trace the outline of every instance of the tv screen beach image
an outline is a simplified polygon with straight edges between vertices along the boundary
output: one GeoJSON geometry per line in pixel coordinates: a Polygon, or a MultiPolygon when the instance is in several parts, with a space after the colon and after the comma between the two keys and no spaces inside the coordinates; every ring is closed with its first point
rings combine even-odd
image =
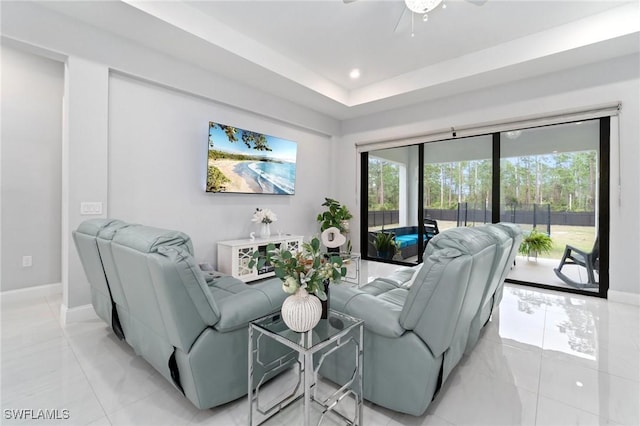
{"type": "Polygon", "coordinates": [[[226,125],[209,122],[207,180],[206,192],[276,194],[293,195],[295,190],[296,160],[297,146],[295,142],[241,129],[226,125]]]}

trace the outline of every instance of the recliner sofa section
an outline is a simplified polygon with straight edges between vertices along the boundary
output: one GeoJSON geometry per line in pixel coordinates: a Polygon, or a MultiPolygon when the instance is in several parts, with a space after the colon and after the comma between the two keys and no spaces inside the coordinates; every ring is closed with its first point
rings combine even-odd
{"type": "Polygon", "coordinates": [[[108,281],[103,259],[105,257],[107,265],[113,264],[106,258],[111,256],[110,249],[110,242],[116,230],[128,225],[122,221],[110,219],[95,219],[82,222],[72,234],[74,242],[90,286],[92,304],[97,315],[112,327],[114,332],[121,340],[125,339],[129,322],[128,307],[126,303],[120,282],[115,271],[110,271],[111,281],[108,281]],[[100,245],[103,250],[98,250],[100,245]]]}
{"type": "MultiPolygon", "coordinates": [[[[485,318],[480,313],[490,293],[504,274],[504,263],[508,261],[514,241],[509,234],[470,228],[455,228],[436,235],[427,245],[423,263],[409,287],[396,279],[378,279],[361,288],[334,286],[331,290],[331,308],[363,319],[365,323],[364,362],[364,397],[370,401],[390,409],[414,415],[422,415],[437,394],[441,386],[464,355],[472,349],[477,339],[474,327],[485,318]]],[[[348,357],[329,356],[319,371],[325,377],[337,383],[345,383],[356,366],[348,357]]]]}
{"type": "Polygon", "coordinates": [[[450,229],[444,236],[434,241],[432,246],[425,248],[425,255],[430,253],[435,249],[469,244],[471,240],[475,242],[487,237],[494,240],[495,246],[495,253],[494,260],[490,266],[489,271],[482,294],[479,307],[471,321],[465,352],[469,353],[475,346],[480,336],[481,330],[489,320],[494,308],[499,302],[495,296],[498,291],[501,295],[505,277],[508,273],[520,243],[521,233],[520,228],[512,224],[498,223],[500,224],[486,224],[470,228],[462,227],[450,229]]]}
{"type": "MultiPolygon", "coordinates": [[[[193,248],[190,238],[184,233],[102,219],[83,222],[73,234],[74,240],[91,287],[92,301],[98,315],[109,324],[113,325],[114,311],[120,320],[126,342],[189,399],[198,408],[210,408],[236,399],[247,394],[248,322],[254,319],[279,311],[287,294],[282,291],[279,278],[248,285],[232,277],[223,276],[207,282],[193,259],[193,248]]],[[[267,358],[280,356],[285,348],[273,346],[264,354],[267,358]]]]}

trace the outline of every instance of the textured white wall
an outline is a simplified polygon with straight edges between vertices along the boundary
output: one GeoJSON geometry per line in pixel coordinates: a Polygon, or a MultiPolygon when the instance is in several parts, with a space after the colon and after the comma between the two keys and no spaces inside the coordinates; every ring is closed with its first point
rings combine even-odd
{"type": "Polygon", "coordinates": [[[62,103],[64,67],[62,63],[4,46],[1,53],[2,61],[1,174],[1,234],[2,248],[0,288],[3,291],[44,284],[61,282],[61,156],[62,134],[62,103]],[[26,255],[32,256],[32,267],[22,268],[22,257],[26,255]]]}

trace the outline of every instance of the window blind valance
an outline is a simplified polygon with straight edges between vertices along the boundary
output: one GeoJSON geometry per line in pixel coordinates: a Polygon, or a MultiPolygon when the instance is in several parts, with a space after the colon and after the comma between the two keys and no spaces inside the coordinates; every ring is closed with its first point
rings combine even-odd
{"type": "Polygon", "coordinates": [[[621,102],[612,102],[610,103],[583,108],[520,117],[505,121],[490,122],[464,126],[452,126],[446,129],[439,129],[432,132],[416,135],[407,136],[403,138],[361,142],[356,143],[356,149],[358,153],[431,142],[449,139],[481,135],[551,125],[598,118],[608,116],[617,116],[621,108],[621,102]]]}

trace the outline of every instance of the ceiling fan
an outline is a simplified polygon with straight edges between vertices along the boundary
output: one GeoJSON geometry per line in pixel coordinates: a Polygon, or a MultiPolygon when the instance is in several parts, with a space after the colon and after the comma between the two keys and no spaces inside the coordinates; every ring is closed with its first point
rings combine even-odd
{"type": "MultiPolygon", "coordinates": [[[[412,37],[413,35],[413,14],[423,15],[422,16],[423,21],[427,21],[428,17],[428,13],[436,9],[441,5],[445,8],[444,0],[404,0],[406,8],[405,7],[393,31],[396,32],[403,18],[407,11],[412,12],[412,37]]],[[[484,5],[489,0],[465,0],[468,2],[475,5],[480,6],[484,5]]],[[[346,4],[355,2],[359,0],[343,0],[346,4]]]]}

